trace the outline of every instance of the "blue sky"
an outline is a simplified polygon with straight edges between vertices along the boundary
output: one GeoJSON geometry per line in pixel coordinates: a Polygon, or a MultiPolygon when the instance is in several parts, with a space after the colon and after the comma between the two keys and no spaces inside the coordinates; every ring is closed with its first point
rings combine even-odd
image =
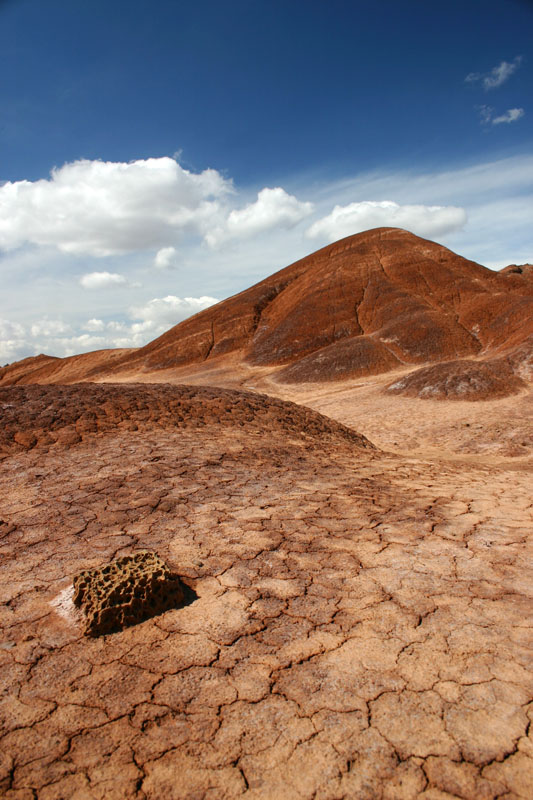
{"type": "Polygon", "coordinates": [[[0,0],[0,55],[3,80],[0,109],[0,268],[5,297],[0,316],[0,364],[40,352],[62,355],[103,347],[141,345],[184,317],[239,290],[334,239],[378,225],[398,224],[491,267],[533,260],[532,59],[533,3],[525,1],[366,0],[181,2],[46,0],[0,0]]]}

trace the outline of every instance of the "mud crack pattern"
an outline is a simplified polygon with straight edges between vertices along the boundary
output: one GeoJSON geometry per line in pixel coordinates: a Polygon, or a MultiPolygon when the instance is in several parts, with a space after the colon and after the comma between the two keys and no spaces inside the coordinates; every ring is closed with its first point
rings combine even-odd
{"type": "Polygon", "coordinates": [[[107,427],[75,442],[9,451],[0,468],[0,546],[3,565],[0,660],[0,794],[9,799],[110,798],[294,798],[304,800],[441,798],[530,798],[533,781],[533,670],[531,626],[531,507],[527,473],[452,465],[403,459],[362,447],[344,436],[299,434],[275,427],[215,424],[200,427],[161,425],[135,430],[107,427]],[[89,640],[67,596],[74,574],[146,548],[155,551],[188,583],[197,600],[115,634],[89,640]]]}

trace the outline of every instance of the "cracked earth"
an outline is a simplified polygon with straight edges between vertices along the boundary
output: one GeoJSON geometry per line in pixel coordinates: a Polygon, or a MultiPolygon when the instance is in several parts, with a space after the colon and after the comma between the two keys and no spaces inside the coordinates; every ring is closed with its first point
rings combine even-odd
{"type": "Polygon", "coordinates": [[[373,448],[364,438],[314,412],[258,395],[166,386],[84,387],[26,387],[1,390],[0,547],[3,563],[0,659],[0,796],[15,800],[64,798],[273,799],[309,800],[443,798],[530,800],[533,786],[532,530],[531,469],[409,457],[373,448]],[[189,586],[189,603],[118,633],[92,639],[83,635],[83,621],[72,603],[72,577],[79,572],[146,548],[155,551],[189,586]]]}

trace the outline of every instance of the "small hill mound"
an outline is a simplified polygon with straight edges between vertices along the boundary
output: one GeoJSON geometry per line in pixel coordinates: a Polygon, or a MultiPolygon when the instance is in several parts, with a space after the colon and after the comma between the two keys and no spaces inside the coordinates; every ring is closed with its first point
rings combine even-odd
{"type": "Polygon", "coordinates": [[[381,373],[397,367],[400,363],[393,353],[380,342],[367,336],[359,336],[340,341],[319,350],[293,363],[276,373],[275,380],[281,383],[291,383],[322,382],[348,379],[381,373]]]}
{"type": "Polygon", "coordinates": [[[521,275],[524,280],[533,280],[533,265],[528,263],[520,265],[512,264],[500,270],[500,274],[506,275],[507,274],[517,275],[521,275]]]}
{"type": "Polygon", "coordinates": [[[73,386],[31,386],[0,388],[0,412],[3,420],[0,429],[0,456],[38,446],[48,447],[55,444],[71,446],[89,437],[107,435],[120,430],[141,431],[156,427],[173,429],[215,427],[246,427],[247,433],[259,433],[267,436],[276,431],[288,437],[306,438],[309,442],[344,441],[363,449],[374,450],[374,446],[363,436],[349,428],[303,406],[258,394],[231,390],[187,386],[132,384],[78,384],[73,386]]]}
{"type": "Polygon", "coordinates": [[[417,370],[387,386],[384,391],[389,394],[394,394],[425,399],[472,400],[491,400],[506,397],[517,393],[526,387],[526,383],[513,372],[509,364],[503,360],[482,362],[458,360],[434,365],[417,370]]]}

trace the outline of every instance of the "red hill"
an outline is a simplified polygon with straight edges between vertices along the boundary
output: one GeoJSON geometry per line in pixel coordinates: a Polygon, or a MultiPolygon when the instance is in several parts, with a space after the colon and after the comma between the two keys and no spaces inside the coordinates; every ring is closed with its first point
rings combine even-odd
{"type": "Polygon", "coordinates": [[[65,383],[83,380],[127,380],[129,375],[150,374],[155,382],[159,371],[233,358],[254,365],[279,367],[277,379],[284,382],[328,381],[388,371],[402,364],[422,365],[450,360],[492,357],[496,353],[511,353],[518,348],[530,352],[525,340],[533,334],[533,278],[530,268],[512,266],[498,273],[465,259],[442,246],[399,229],[382,228],[351,236],[311,254],[248,289],[180,323],[141,349],[128,351],[102,351],[68,359],[30,360],[0,370],[0,383],[65,383]]]}

